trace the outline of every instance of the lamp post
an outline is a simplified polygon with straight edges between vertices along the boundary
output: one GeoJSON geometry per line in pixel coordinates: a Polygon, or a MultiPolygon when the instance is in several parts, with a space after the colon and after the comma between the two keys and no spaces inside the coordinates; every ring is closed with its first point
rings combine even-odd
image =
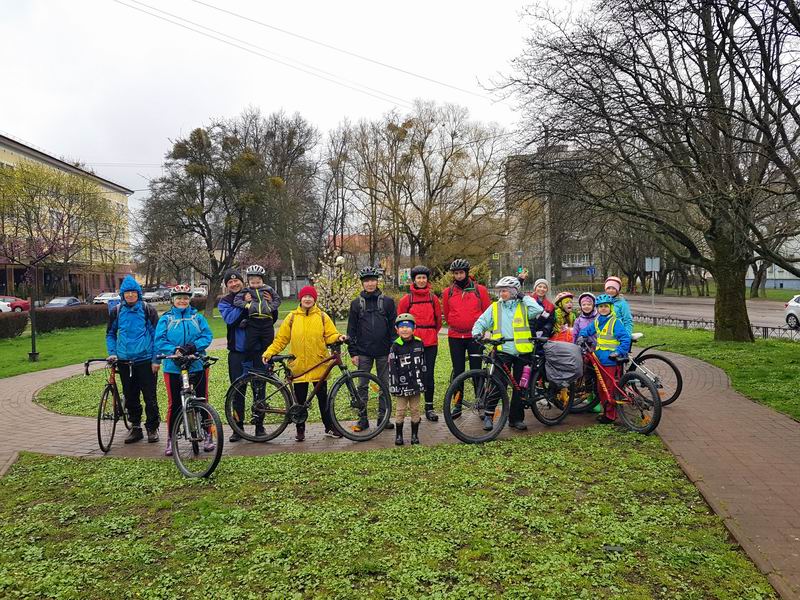
{"type": "Polygon", "coordinates": [[[33,270],[33,283],[31,293],[29,316],[31,325],[31,351],[28,353],[29,357],[29,362],[37,362],[38,360],[39,354],[36,349],[36,301],[38,294],[38,266],[35,262],[32,266],[33,270]]]}

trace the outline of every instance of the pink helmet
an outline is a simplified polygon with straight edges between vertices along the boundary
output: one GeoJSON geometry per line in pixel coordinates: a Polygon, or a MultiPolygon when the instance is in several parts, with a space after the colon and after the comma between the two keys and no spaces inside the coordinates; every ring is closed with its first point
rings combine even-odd
{"type": "Polygon", "coordinates": [[[557,305],[562,301],[566,299],[570,299],[574,298],[574,294],[568,291],[564,291],[557,294],[554,300],[554,304],[557,305]]]}

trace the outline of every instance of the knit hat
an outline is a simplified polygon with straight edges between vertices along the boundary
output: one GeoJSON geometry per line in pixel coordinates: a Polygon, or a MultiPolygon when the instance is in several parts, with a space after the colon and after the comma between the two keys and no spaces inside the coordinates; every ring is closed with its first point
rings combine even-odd
{"type": "Polygon", "coordinates": [[[547,286],[548,290],[549,291],[551,287],[549,282],[548,280],[543,278],[539,278],[534,282],[533,289],[535,290],[537,286],[541,284],[545,284],[547,286]]]}
{"type": "Polygon", "coordinates": [[[226,270],[223,276],[223,284],[226,285],[232,279],[237,279],[240,281],[244,281],[240,272],[237,269],[231,268],[226,270]]]}
{"type": "Polygon", "coordinates": [[[313,297],[316,302],[318,295],[316,289],[312,286],[308,286],[303,286],[298,293],[298,299],[302,299],[305,296],[309,296],[313,297]]]}
{"type": "Polygon", "coordinates": [[[620,278],[615,276],[611,276],[606,279],[604,284],[604,288],[612,287],[619,293],[621,289],[622,282],[620,278]]]}

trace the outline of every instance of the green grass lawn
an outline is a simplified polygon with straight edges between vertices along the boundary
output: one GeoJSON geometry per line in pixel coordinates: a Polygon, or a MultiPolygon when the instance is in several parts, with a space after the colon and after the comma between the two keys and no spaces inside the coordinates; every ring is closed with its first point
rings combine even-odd
{"type": "MultiPolygon", "coordinates": [[[[40,354],[38,362],[30,363],[28,357],[31,347],[30,335],[25,335],[17,338],[0,340],[0,378],[79,363],[88,358],[102,357],[106,355],[105,336],[105,324],[93,327],[68,329],[37,335],[37,350],[40,354]]],[[[226,327],[218,311],[214,308],[214,317],[208,320],[215,338],[226,337],[226,327]]],[[[280,310],[280,319],[298,306],[296,300],[287,300],[282,303],[280,310]]]]}
{"type": "Polygon", "coordinates": [[[189,481],[179,476],[171,461],[110,459],[85,460],[24,454],[0,482],[0,593],[5,598],[440,598],[491,598],[760,599],[776,597],[765,578],[743,554],[656,437],[644,437],[598,426],[579,431],[546,434],[479,446],[453,445],[352,453],[286,454],[249,458],[225,458],[211,481],[189,481]]]}

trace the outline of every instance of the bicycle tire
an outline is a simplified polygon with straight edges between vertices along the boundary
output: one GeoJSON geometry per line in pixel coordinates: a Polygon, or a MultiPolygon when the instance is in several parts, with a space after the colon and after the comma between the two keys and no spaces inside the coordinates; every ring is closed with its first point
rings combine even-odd
{"type": "MultiPolygon", "coordinates": [[[[640,365],[648,361],[652,364],[654,362],[662,362],[667,366],[663,371],[671,370],[674,378],[674,386],[666,383],[675,390],[665,390],[665,385],[662,380],[654,381],[658,393],[661,400],[662,407],[672,404],[681,395],[683,383],[682,375],[676,364],[667,357],[656,354],[647,354],[636,359],[636,364],[640,365]],[[667,396],[668,391],[673,392],[667,396]]],[[[632,364],[630,368],[631,372],[638,372],[645,376],[649,376],[645,373],[640,371],[632,364]]]]}
{"type": "Polygon", "coordinates": [[[635,432],[646,435],[655,430],[660,422],[662,405],[656,387],[649,378],[635,372],[627,372],[621,377],[618,385],[626,394],[626,399],[616,403],[617,414],[628,428],[635,432]],[[650,414],[644,414],[643,409],[650,405],[650,414]],[[643,390],[647,390],[646,395],[643,390]]]}
{"type": "Polygon", "coordinates": [[[350,371],[337,378],[328,395],[328,405],[333,424],[338,433],[350,440],[360,442],[367,441],[379,435],[385,428],[390,419],[392,406],[390,393],[381,380],[374,374],[364,371],[350,371]],[[352,394],[351,387],[357,390],[360,386],[359,384],[363,385],[369,395],[365,406],[362,398],[352,394]],[[365,417],[369,427],[361,429],[354,427],[365,417]],[[370,393],[377,390],[378,394],[373,398],[370,393]]]}
{"type": "Polygon", "coordinates": [[[125,405],[125,400],[124,395],[119,399],[120,403],[120,414],[123,424],[127,431],[130,431],[132,427],[128,419],[127,409],[125,405]]]}
{"type": "Polygon", "coordinates": [[[109,452],[113,441],[120,410],[118,397],[118,393],[112,385],[107,384],[104,389],[98,406],[97,421],[97,434],[99,447],[105,453],[109,452]],[[111,401],[111,406],[109,406],[109,398],[111,401]]]}
{"type": "Polygon", "coordinates": [[[443,410],[443,417],[451,433],[462,442],[472,444],[489,442],[496,439],[507,423],[510,407],[506,384],[497,377],[488,373],[485,369],[472,369],[464,372],[453,379],[445,394],[443,410]],[[489,431],[483,431],[482,425],[487,405],[496,402],[493,414],[493,428],[489,431]],[[460,404],[459,417],[454,418],[453,407],[460,404]],[[498,397],[489,399],[490,394],[498,397]],[[460,392],[460,398],[455,395],[460,392]]]}
{"type": "Polygon", "coordinates": [[[228,425],[244,439],[253,442],[267,442],[279,436],[286,428],[290,422],[289,411],[293,401],[283,381],[273,375],[266,375],[255,373],[247,373],[233,382],[226,393],[225,414],[228,425]],[[264,384],[264,401],[256,400],[257,388],[264,384]],[[264,432],[261,436],[255,433],[256,424],[259,420],[264,427],[264,432]],[[244,413],[238,416],[236,406],[237,400],[241,400],[244,413]],[[267,386],[271,386],[272,391],[267,392],[267,386]],[[262,411],[259,406],[267,406],[262,411]],[[275,404],[274,410],[271,404],[275,404]]]}
{"type": "Polygon", "coordinates": [[[570,412],[570,407],[575,395],[575,384],[571,383],[568,387],[564,388],[552,384],[544,378],[540,386],[533,382],[532,385],[536,385],[535,391],[541,390],[542,393],[536,395],[528,401],[531,409],[536,419],[543,424],[547,426],[554,426],[560,424],[570,412]],[[552,412],[544,413],[545,406],[549,409],[553,408],[552,412]]]}
{"type": "Polygon", "coordinates": [[[189,416],[190,428],[199,427],[196,431],[192,430],[188,434],[185,430],[183,408],[176,414],[172,429],[171,441],[173,453],[173,460],[181,473],[186,477],[195,478],[208,478],[218,466],[222,456],[224,441],[222,422],[216,410],[207,403],[194,402],[187,407],[200,420],[193,424],[193,418],[189,416]],[[201,448],[201,440],[198,436],[204,433],[212,434],[215,447],[211,452],[207,452],[201,448]],[[182,444],[181,440],[186,440],[186,445],[182,444]]]}

